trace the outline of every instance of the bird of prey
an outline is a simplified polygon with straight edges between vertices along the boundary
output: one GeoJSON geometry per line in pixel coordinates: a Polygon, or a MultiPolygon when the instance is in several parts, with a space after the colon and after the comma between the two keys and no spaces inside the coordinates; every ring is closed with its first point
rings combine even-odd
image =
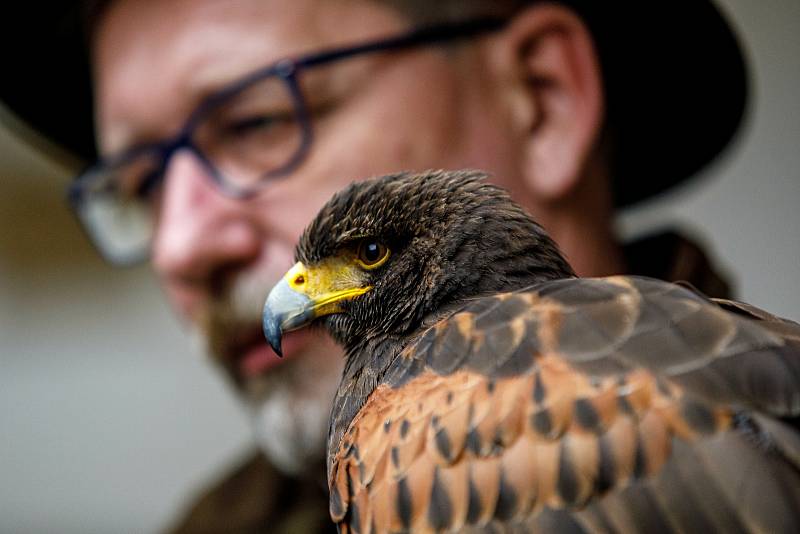
{"type": "Polygon", "coordinates": [[[639,277],[578,278],[550,238],[502,189],[487,184],[481,172],[399,174],[355,183],[334,196],[305,230],[296,250],[297,263],[274,288],[265,302],[264,335],[280,355],[281,333],[314,323],[326,329],[345,349],[346,365],[332,410],[327,458],[331,516],[342,532],[797,532],[800,528],[800,326],[744,304],[712,300],[685,286],[639,277]]]}

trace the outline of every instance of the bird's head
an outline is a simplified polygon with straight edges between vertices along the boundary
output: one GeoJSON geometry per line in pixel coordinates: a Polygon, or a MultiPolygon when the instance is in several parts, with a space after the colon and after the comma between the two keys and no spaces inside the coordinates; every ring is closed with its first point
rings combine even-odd
{"type": "Polygon", "coordinates": [[[282,333],[319,322],[349,353],[368,339],[379,337],[400,338],[412,334],[424,324],[472,297],[520,288],[547,280],[575,275],[551,239],[503,190],[485,182],[486,174],[474,171],[434,171],[418,174],[402,173],[354,183],[331,198],[304,232],[296,248],[296,263],[272,290],[264,307],[263,324],[265,336],[279,355],[282,333]]]}

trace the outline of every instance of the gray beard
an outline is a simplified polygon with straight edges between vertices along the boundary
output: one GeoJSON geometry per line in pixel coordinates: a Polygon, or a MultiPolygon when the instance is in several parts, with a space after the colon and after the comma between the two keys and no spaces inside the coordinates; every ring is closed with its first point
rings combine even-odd
{"type": "Polygon", "coordinates": [[[342,373],[343,359],[339,354],[302,354],[273,369],[258,380],[258,395],[247,395],[247,404],[257,445],[270,462],[287,475],[298,476],[324,474],[327,438],[332,401],[342,373]]]}
{"type": "MultiPolygon", "coordinates": [[[[262,376],[250,378],[244,384],[237,384],[236,389],[250,417],[256,444],[270,462],[277,468],[288,475],[324,475],[328,427],[333,398],[341,377],[345,359],[340,352],[322,332],[318,332],[320,339],[309,344],[302,353],[269,370],[262,376]]],[[[272,277],[257,273],[250,273],[236,278],[228,289],[205,310],[205,315],[194,329],[195,339],[213,362],[220,362],[220,352],[225,353],[232,336],[241,331],[250,332],[260,324],[264,298],[272,284],[272,277]]]]}

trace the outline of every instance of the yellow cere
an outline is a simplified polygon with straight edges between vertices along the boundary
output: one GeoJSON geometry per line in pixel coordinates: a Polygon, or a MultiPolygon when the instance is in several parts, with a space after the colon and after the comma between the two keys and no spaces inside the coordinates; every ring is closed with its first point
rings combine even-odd
{"type": "Polygon", "coordinates": [[[284,275],[284,279],[293,290],[309,297],[313,302],[313,307],[317,316],[340,312],[339,302],[364,294],[373,288],[369,285],[362,285],[365,281],[363,274],[352,262],[339,258],[332,258],[311,268],[306,267],[302,262],[298,262],[284,275]]]}

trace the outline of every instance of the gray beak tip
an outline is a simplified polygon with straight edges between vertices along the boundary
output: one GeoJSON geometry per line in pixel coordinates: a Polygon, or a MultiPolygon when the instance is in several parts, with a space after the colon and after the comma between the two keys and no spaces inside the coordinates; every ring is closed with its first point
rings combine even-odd
{"type": "Polygon", "coordinates": [[[281,344],[282,335],[280,318],[275,316],[269,308],[265,307],[262,319],[262,327],[264,335],[271,348],[279,357],[283,356],[281,344]]]}

